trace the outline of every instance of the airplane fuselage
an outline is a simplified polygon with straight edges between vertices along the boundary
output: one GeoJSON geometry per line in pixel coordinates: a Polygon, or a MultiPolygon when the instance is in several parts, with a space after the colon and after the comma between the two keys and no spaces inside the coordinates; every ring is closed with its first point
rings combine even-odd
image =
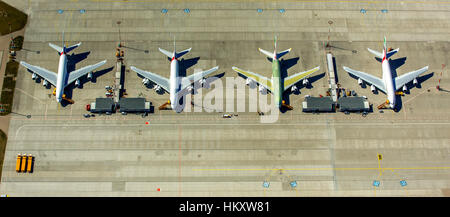
{"type": "Polygon", "coordinates": [[[60,56],[59,61],[58,72],[57,76],[56,91],[56,98],[57,102],[61,102],[64,91],[65,84],[67,73],[67,58],[66,54],[62,53],[60,56]]]}
{"type": "MultiPolygon", "coordinates": [[[[385,58],[383,58],[382,63],[382,68],[383,74],[382,78],[384,82],[387,96],[388,98],[390,108],[395,108],[396,103],[395,94],[395,90],[394,86],[395,86],[393,77],[392,76],[391,68],[389,63],[389,59],[385,58]]],[[[384,55],[382,56],[386,57],[386,51],[382,51],[384,52],[384,55]]]]}
{"type": "Polygon", "coordinates": [[[272,61],[272,91],[271,89],[274,99],[275,105],[279,108],[281,107],[282,103],[282,96],[284,87],[283,84],[283,79],[281,78],[281,74],[280,63],[278,59],[274,58],[272,61]]]}
{"type": "MultiPolygon", "coordinates": [[[[172,58],[171,62],[170,71],[170,104],[173,110],[174,109],[175,109],[178,103],[178,92],[180,91],[181,87],[181,78],[179,78],[179,62],[176,58],[172,58]]],[[[178,109],[175,110],[178,112],[178,109]]]]}

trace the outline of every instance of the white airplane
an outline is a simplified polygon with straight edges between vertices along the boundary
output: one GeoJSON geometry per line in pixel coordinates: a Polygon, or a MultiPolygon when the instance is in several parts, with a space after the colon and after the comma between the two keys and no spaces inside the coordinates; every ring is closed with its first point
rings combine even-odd
{"type": "Polygon", "coordinates": [[[186,88],[190,91],[193,89],[192,84],[198,81],[203,85],[207,81],[203,78],[206,76],[217,70],[219,67],[217,66],[205,71],[199,72],[186,77],[179,77],[179,62],[178,58],[189,52],[191,48],[182,51],[177,54],[175,46],[175,40],[174,42],[174,51],[170,52],[163,49],[159,48],[160,53],[161,52],[171,59],[170,74],[170,78],[168,79],[159,75],[146,71],[137,68],[133,66],[129,67],[135,72],[144,77],[143,84],[147,85],[151,81],[157,85],[154,87],[155,91],[160,91],[162,87],[162,89],[170,94],[170,99],[168,102],[171,106],[172,109],[176,110],[177,113],[181,112],[181,109],[176,109],[177,104],[179,99],[178,93],[186,88]]]}
{"type": "Polygon", "coordinates": [[[428,70],[428,66],[427,66],[415,71],[409,72],[398,77],[393,78],[389,62],[389,58],[393,55],[399,51],[399,48],[388,52],[386,44],[386,37],[384,37],[384,49],[381,53],[368,48],[369,53],[370,52],[382,60],[382,79],[363,72],[357,71],[344,66],[343,65],[343,69],[354,76],[358,77],[358,82],[361,86],[363,84],[363,80],[371,85],[371,91],[374,92],[378,89],[387,94],[388,99],[386,102],[391,109],[395,109],[396,104],[395,95],[396,91],[403,87],[403,91],[407,91],[407,87],[406,84],[412,81],[414,85],[418,85],[417,77],[423,73],[428,70]]]}
{"type": "Polygon", "coordinates": [[[54,92],[57,102],[61,102],[64,97],[64,89],[70,84],[75,81],[75,86],[79,86],[80,82],[79,78],[87,74],[88,74],[87,78],[90,79],[92,78],[92,71],[106,63],[106,60],[100,62],[96,64],[87,66],[69,73],[67,70],[67,53],[81,45],[81,42],[72,46],[68,47],[64,46],[64,31],[63,33],[63,37],[62,48],[49,42],[49,46],[56,50],[60,56],[59,60],[58,73],[53,72],[38,66],[31,65],[23,61],[20,62],[21,65],[25,67],[32,72],[32,79],[35,80],[38,76],[43,78],[43,85],[46,86],[50,83],[54,86],[56,86],[56,90],[54,92]]]}

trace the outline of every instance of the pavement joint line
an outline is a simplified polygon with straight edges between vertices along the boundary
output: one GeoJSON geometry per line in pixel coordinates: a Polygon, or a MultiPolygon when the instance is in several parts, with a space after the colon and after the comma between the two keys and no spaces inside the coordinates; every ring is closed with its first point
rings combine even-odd
{"type": "MultiPolygon", "coordinates": [[[[382,3],[413,4],[449,4],[450,2],[446,1],[420,1],[412,0],[414,1],[406,0],[375,0],[371,1],[367,0],[273,0],[273,2],[285,2],[308,3],[357,3],[378,4],[382,3]]],[[[115,2],[128,3],[146,3],[163,2],[167,2],[165,1],[143,0],[126,0],[128,1],[120,0],[92,0],[90,1],[95,2],[100,3],[98,2],[107,3],[115,2]]],[[[186,0],[173,0],[169,2],[171,2],[175,3],[176,2],[186,2],[186,0]]],[[[191,1],[194,2],[210,2],[210,0],[197,0],[195,1],[191,1]]],[[[230,2],[237,2],[239,1],[235,1],[231,0],[230,2]]],[[[262,2],[268,2],[266,1],[259,1],[262,2]]]]}
{"type": "MultiPolygon", "coordinates": [[[[282,168],[283,172],[284,170],[293,171],[313,171],[317,170],[321,171],[332,170],[379,170],[380,168],[376,167],[378,168],[282,168]]],[[[400,168],[382,168],[385,170],[443,170],[450,169],[450,165],[449,167],[420,167],[400,168]]],[[[245,169],[191,169],[194,171],[262,171],[273,170],[277,171],[281,169],[263,169],[265,168],[257,169],[247,169],[243,168],[245,169]]]]}

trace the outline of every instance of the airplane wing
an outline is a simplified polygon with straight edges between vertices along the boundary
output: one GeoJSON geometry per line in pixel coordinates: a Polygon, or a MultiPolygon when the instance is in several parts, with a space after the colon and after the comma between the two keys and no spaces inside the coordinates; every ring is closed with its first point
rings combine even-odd
{"type": "Polygon", "coordinates": [[[130,69],[136,72],[140,75],[150,80],[160,86],[166,91],[170,93],[170,83],[168,79],[156,74],[146,71],[139,69],[133,66],[131,66],[130,69]]]}
{"type": "Polygon", "coordinates": [[[349,73],[355,76],[360,78],[368,83],[372,84],[380,90],[386,93],[385,85],[382,79],[376,77],[369,74],[351,69],[347,67],[343,66],[343,69],[349,73]]]}
{"type": "Polygon", "coordinates": [[[69,77],[66,86],[70,84],[76,80],[84,75],[85,75],[90,72],[91,72],[95,69],[105,64],[106,62],[106,60],[105,60],[93,65],[86,66],[82,68],[69,73],[69,77]]]}
{"type": "Polygon", "coordinates": [[[202,79],[206,76],[207,76],[215,71],[220,67],[217,66],[215,67],[205,71],[199,72],[196,73],[186,77],[182,79],[182,85],[181,90],[185,89],[187,87],[193,83],[194,83],[202,79]]]}
{"type": "Polygon", "coordinates": [[[319,70],[320,68],[320,66],[317,67],[310,70],[298,73],[290,76],[284,79],[284,90],[286,90],[290,88],[290,87],[298,82],[309,75],[319,70]]]}
{"type": "Polygon", "coordinates": [[[271,91],[272,91],[272,81],[266,77],[260,75],[249,71],[245,71],[236,67],[232,67],[232,69],[240,74],[245,76],[253,80],[259,84],[263,86],[267,89],[271,91]]]}
{"type": "Polygon", "coordinates": [[[43,68],[36,66],[31,65],[23,61],[21,61],[20,64],[35,73],[49,82],[54,86],[56,86],[57,80],[57,74],[53,72],[43,68]]]}
{"type": "Polygon", "coordinates": [[[421,74],[428,70],[428,66],[427,66],[423,68],[415,71],[409,72],[400,76],[395,78],[395,89],[397,90],[401,88],[402,86],[411,81],[415,78],[419,76],[421,74]]]}

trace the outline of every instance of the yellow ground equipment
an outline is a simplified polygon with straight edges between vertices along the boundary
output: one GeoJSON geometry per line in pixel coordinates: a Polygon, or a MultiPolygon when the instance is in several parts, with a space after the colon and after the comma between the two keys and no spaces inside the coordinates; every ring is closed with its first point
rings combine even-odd
{"type": "Polygon", "coordinates": [[[21,154],[19,154],[17,155],[16,168],[16,172],[21,172],[21,161],[22,157],[21,154]]]}
{"type": "Polygon", "coordinates": [[[167,102],[160,106],[159,107],[158,109],[161,110],[170,110],[170,108],[168,108],[168,104],[170,107],[170,100],[168,101],[167,102]]]}
{"type": "Polygon", "coordinates": [[[394,95],[404,96],[404,92],[400,91],[398,91],[394,93],[396,94],[394,95]]]}
{"type": "Polygon", "coordinates": [[[385,102],[377,107],[379,109],[385,109],[389,108],[388,104],[389,106],[389,100],[386,100],[385,102]]]}
{"type": "MultiPolygon", "coordinates": [[[[62,99],[66,101],[71,104],[75,103],[74,102],[72,99],[66,98],[66,95],[64,94],[62,95],[62,99]]],[[[56,93],[56,88],[54,88],[53,90],[53,94],[55,97],[56,93]]]]}
{"type": "Polygon", "coordinates": [[[290,110],[293,110],[293,107],[287,104],[285,104],[285,100],[282,100],[282,106],[290,110]]]}
{"type": "Polygon", "coordinates": [[[24,172],[26,171],[27,158],[26,154],[24,154],[22,155],[21,166],[21,171],[24,172]]]}
{"type": "Polygon", "coordinates": [[[33,172],[32,168],[33,170],[33,158],[32,154],[29,154],[28,158],[27,167],[27,171],[28,173],[32,173],[33,172]]]}

